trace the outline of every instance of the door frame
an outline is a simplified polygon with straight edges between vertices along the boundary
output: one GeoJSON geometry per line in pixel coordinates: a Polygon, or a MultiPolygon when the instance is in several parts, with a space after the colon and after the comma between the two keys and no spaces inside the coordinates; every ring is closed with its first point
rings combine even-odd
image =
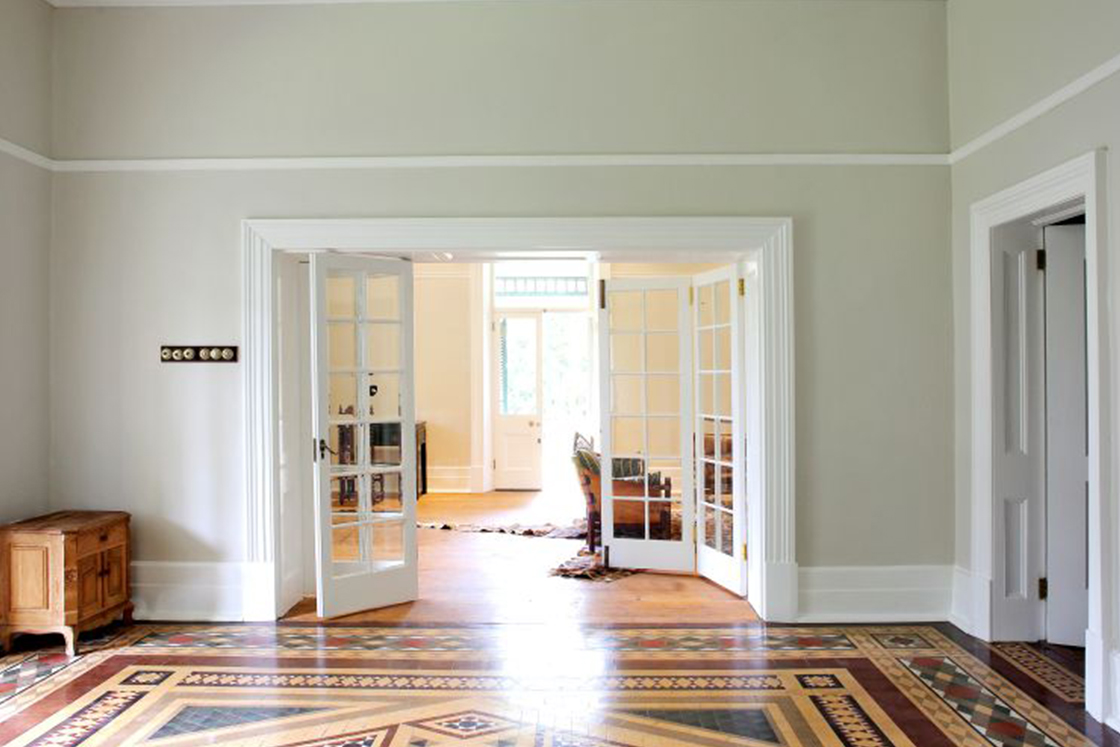
{"type": "Polygon", "coordinates": [[[1110,260],[1107,234],[1106,153],[1098,149],[995,194],[971,205],[970,273],[971,387],[971,568],[955,592],[956,623],[973,635],[989,641],[1000,623],[998,605],[992,605],[997,549],[993,473],[994,453],[993,352],[992,303],[1001,301],[991,293],[993,228],[1083,198],[1086,218],[1086,281],[1089,438],[1089,627],[1086,638],[1086,711],[1099,720],[1109,712],[1110,652],[1116,596],[1113,564],[1115,559],[1110,467],[1114,415],[1109,374],[1110,295],[1108,269],[1110,260]]]}
{"type": "Polygon", "coordinates": [[[242,618],[253,621],[274,621],[287,610],[281,590],[280,534],[278,394],[275,253],[320,251],[365,252],[425,261],[493,261],[512,258],[582,257],[607,262],[643,261],[694,262],[700,257],[710,261],[745,262],[759,323],[747,326],[746,350],[757,366],[757,405],[747,426],[759,432],[756,476],[759,482],[756,531],[750,534],[748,600],[764,621],[796,622],[798,611],[798,581],[795,554],[795,460],[792,218],[713,217],[566,218],[429,218],[251,219],[242,221],[243,321],[243,417],[245,460],[245,545],[242,578],[242,618]]]}

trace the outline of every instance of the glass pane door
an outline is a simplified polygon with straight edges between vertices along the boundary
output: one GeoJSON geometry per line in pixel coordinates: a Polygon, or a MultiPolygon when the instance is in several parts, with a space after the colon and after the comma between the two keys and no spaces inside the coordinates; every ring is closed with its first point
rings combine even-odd
{"type": "Polygon", "coordinates": [[[312,258],[315,281],[313,309],[317,363],[313,372],[317,395],[315,416],[319,435],[319,478],[317,485],[318,614],[324,618],[417,598],[415,530],[415,430],[412,397],[411,265],[401,262],[321,253],[312,258]]]}
{"type": "Polygon", "coordinates": [[[495,320],[495,375],[496,398],[493,425],[495,461],[494,488],[501,490],[539,490],[542,486],[541,454],[542,448],[542,402],[541,311],[499,312],[495,320]]]}
{"type": "Polygon", "coordinates": [[[696,395],[697,521],[697,563],[699,573],[737,593],[744,594],[745,542],[744,520],[745,516],[742,425],[740,388],[741,376],[738,279],[734,266],[697,276],[693,292],[696,339],[695,391],[696,395]]]}
{"type": "Polygon", "coordinates": [[[611,565],[668,570],[693,570],[692,532],[691,371],[691,321],[688,315],[688,280],[679,278],[663,278],[654,280],[621,280],[605,282],[605,308],[601,312],[601,392],[603,411],[601,477],[603,535],[611,565]]]}

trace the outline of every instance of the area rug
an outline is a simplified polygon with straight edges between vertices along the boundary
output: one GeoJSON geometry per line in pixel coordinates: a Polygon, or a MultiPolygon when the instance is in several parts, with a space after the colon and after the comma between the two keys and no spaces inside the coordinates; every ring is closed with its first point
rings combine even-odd
{"type": "Polygon", "coordinates": [[[138,625],[40,669],[26,662],[47,656],[49,649],[5,656],[0,678],[11,685],[0,698],[0,743],[26,747],[98,747],[102,745],[328,747],[730,747],[950,747],[1082,747],[1092,743],[1084,731],[1100,736],[1100,727],[1085,721],[1082,702],[1067,703],[1068,681],[1053,690],[1046,667],[1015,665],[994,650],[948,626],[582,626],[560,625],[413,626],[293,625],[138,625]]]}
{"type": "Polygon", "coordinates": [[[587,535],[586,519],[580,519],[567,526],[560,526],[552,523],[538,524],[526,524],[514,523],[505,525],[437,522],[418,522],[417,527],[421,529],[432,529],[463,532],[507,534],[520,536],[562,539],[586,539],[587,535]]]}
{"type": "Polygon", "coordinates": [[[552,570],[550,575],[563,577],[602,582],[610,582],[641,572],[633,569],[609,568],[604,567],[600,553],[591,553],[584,548],[578,555],[563,563],[552,570]]]}

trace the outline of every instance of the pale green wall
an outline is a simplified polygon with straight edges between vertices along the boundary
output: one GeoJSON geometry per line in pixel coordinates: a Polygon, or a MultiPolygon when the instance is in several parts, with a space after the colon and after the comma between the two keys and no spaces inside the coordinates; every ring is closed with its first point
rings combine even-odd
{"type": "Polygon", "coordinates": [[[236,367],[177,367],[158,364],[158,345],[169,340],[241,340],[240,220],[247,217],[671,215],[793,216],[795,237],[798,559],[802,565],[944,564],[952,558],[951,357],[950,268],[947,255],[948,169],[917,167],[779,167],[771,168],[586,168],[304,172],[64,175],[56,176],[56,231],[52,261],[54,452],[54,501],[61,506],[113,505],[136,513],[137,558],[145,560],[238,560],[242,545],[241,371],[236,367]],[[83,373],[78,387],[65,374],[79,365],[83,373]]]}
{"type": "MultiPolygon", "coordinates": [[[[1104,60],[1100,58],[1120,53],[1120,4],[1108,2],[1076,3],[1054,2],[1005,3],[950,0],[952,52],[953,118],[981,130],[996,122],[989,120],[1013,113],[1007,107],[1025,107],[1104,60]],[[1016,43],[1012,44],[1002,34],[1011,13],[976,14],[978,5],[1027,7],[1014,23],[1016,43]],[[983,84],[1000,103],[998,113],[989,102],[975,103],[983,84]],[[1017,89],[1015,102],[993,88],[1017,89]],[[1027,67],[1016,73],[1016,60],[1027,67]]],[[[952,230],[956,415],[956,559],[962,567],[970,566],[970,427],[971,417],[970,386],[969,209],[974,202],[1096,148],[1120,149],[1120,76],[1116,75],[960,162],[952,167],[952,230]]],[[[1115,216],[1120,208],[1120,185],[1113,160],[1109,173],[1110,209],[1115,216]]],[[[1120,255],[1120,235],[1114,230],[1108,250],[1114,258],[1120,255]]],[[[1113,293],[1120,292],[1117,282],[1113,282],[1113,293]]]]}
{"type": "Polygon", "coordinates": [[[219,8],[65,10],[57,14],[56,144],[59,157],[100,157],[707,152],[945,152],[948,140],[943,2],[768,0],[725,2],[706,0],[567,0],[552,2],[389,3],[219,8]]]}
{"type": "Polygon", "coordinates": [[[1108,0],[948,0],[952,141],[955,149],[1120,53],[1120,2],[1108,0]]]}
{"type": "MultiPolygon", "coordinates": [[[[48,402],[48,260],[50,233],[51,178],[47,172],[0,152],[0,423],[5,424],[0,431],[0,522],[16,518],[47,504],[48,402]]],[[[50,125],[49,92],[50,88],[51,10],[40,0],[3,0],[0,4],[0,137],[24,147],[45,151],[49,145],[50,125]]]]}

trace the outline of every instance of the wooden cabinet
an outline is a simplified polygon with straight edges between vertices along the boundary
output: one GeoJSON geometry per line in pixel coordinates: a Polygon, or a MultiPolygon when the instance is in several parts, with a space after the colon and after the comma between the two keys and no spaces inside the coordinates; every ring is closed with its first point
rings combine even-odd
{"type": "Polygon", "coordinates": [[[68,654],[75,655],[77,635],[82,631],[102,626],[121,615],[128,621],[132,613],[129,579],[130,550],[129,533],[129,514],[122,512],[62,511],[0,527],[0,645],[7,648],[12,634],[21,632],[38,633],[58,632],[65,637],[68,654]]]}

